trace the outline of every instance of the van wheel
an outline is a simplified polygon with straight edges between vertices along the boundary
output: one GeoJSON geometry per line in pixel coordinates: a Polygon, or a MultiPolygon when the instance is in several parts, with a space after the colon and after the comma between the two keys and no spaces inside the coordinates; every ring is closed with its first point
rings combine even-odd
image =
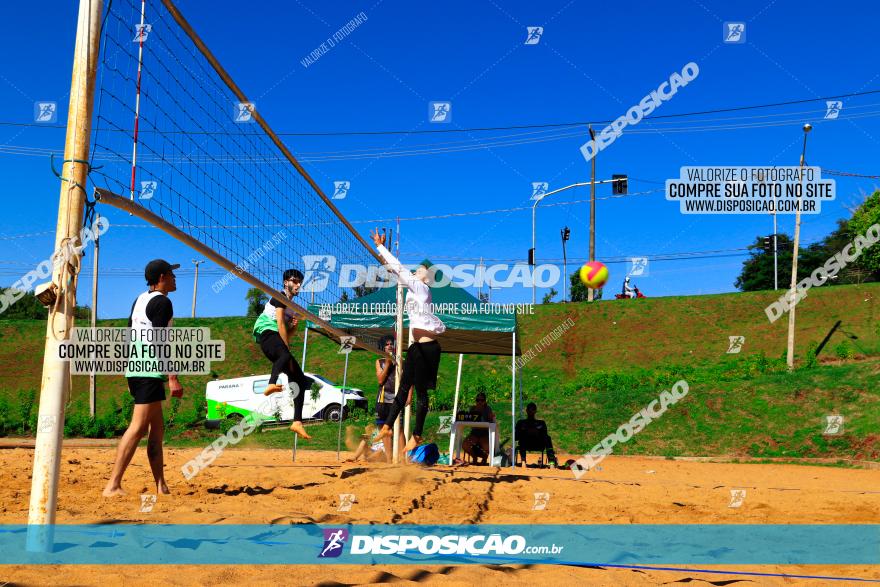
{"type": "Polygon", "coordinates": [[[337,422],[340,420],[341,410],[341,406],[338,404],[331,404],[323,409],[322,416],[325,421],[332,422],[337,422]]]}

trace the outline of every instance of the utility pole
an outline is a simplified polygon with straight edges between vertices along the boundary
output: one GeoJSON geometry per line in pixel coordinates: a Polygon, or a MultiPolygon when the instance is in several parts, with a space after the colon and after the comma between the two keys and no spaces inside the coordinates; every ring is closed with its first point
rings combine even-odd
{"type": "MultiPolygon", "coordinates": [[[[70,390],[69,363],[60,360],[59,347],[68,337],[75,320],[76,290],[76,275],[68,274],[68,262],[54,265],[52,280],[57,288],[58,301],[50,307],[47,325],[41,384],[28,519],[27,550],[33,552],[49,552],[53,547],[65,406],[70,390]]],[[[103,0],[80,0],[78,14],[64,155],[62,170],[55,247],[56,252],[68,250],[65,244],[79,242],[86,196],[81,186],[87,185],[89,149],[92,125],[95,81],[101,33],[103,0]]]]}
{"type": "MultiPolygon", "coordinates": [[[[595,261],[595,222],[596,218],[595,211],[595,203],[596,153],[594,153],[591,159],[591,180],[590,184],[591,188],[590,201],[590,224],[589,247],[589,261],[595,261]]],[[[594,292],[592,288],[588,288],[588,301],[592,302],[594,298],[594,292]]],[[[595,133],[590,124],[589,129],[591,140],[595,140],[595,133]]]]}
{"type": "Polygon", "coordinates": [[[195,272],[193,293],[192,304],[192,318],[196,318],[196,309],[197,289],[199,270],[199,264],[206,262],[203,260],[192,260],[195,266],[195,272]]]}
{"type": "Polygon", "coordinates": [[[796,288],[798,280],[797,270],[799,251],[799,241],[801,221],[801,215],[800,206],[803,195],[803,182],[807,136],[813,127],[808,123],[803,126],[804,138],[802,153],[800,160],[800,169],[801,173],[800,190],[797,200],[793,250],[792,270],[790,291],[791,301],[789,313],[788,342],[787,340],[787,365],[790,372],[794,367],[794,337],[796,300],[797,292],[796,288]]]}
{"type": "MultiPolygon", "coordinates": [[[[90,325],[93,330],[96,328],[96,322],[98,298],[98,281],[99,259],[99,238],[98,231],[94,231],[93,277],[92,282],[92,293],[91,316],[90,325]]],[[[89,375],[89,406],[91,419],[96,418],[96,375],[94,372],[89,375]]],[[[96,213],[95,226],[101,218],[96,213]]]]}
{"type": "Polygon", "coordinates": [[[563,295],[562,299],[563,303],[567,301],[567,278],[568,280],[567,267],[566,244],[570,237],[570,229],[566,226],[561,231],[563,258],[563,295]]]}

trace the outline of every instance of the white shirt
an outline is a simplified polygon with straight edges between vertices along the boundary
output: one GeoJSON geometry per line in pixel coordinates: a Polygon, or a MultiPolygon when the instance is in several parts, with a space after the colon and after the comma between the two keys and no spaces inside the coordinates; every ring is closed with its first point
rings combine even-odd
{"type": "Polygon", "coordinates": [[[429,286],[417,278],[396,259],[390,251],[383,245],[378,245],[377,249],[384,260],[386,269],[396,274],[400,283],[408,288],[405,303],[406,312],[409,319],[411,328],[427,331],[438,335],[444,333],[446,328],[442,321],[433,313],[431,290],[429,286]]]}

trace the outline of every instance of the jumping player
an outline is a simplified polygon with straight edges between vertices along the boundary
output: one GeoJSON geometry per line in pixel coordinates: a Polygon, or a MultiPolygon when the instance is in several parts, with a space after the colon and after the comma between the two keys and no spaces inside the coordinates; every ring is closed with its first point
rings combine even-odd
{"type": "MultiPolygon", "coordinates": [[[[103,491],[105,497],[125,494],[121,487],[121,480],[142,438],[148,434],[147,454],[158,494],[170,494],[164,476],[163,445],[164,428],[162,402],[166,399],[164,381],[168,379],[173,398],[182,398],[182,387],[175,374],[167,376],[163,373],[127,370],[126,375],[129,390],[135,403],[130,424],[118,444],[115,463],[111,475],[103,491]]],[[[137,297],[132,307],[127,327],[138,333],[156,328],[170,327],[173,322],[173,306],[167,294],[176,290],[176,277],[173,272],[180,264],[172,265],[160,258],[147,263],[145,274],[148,290],[137,297]]],[[[147,334],[137,338],[148,338],[147,334]]]]}
{"type": "Polygon", "coordinates": [[[387,417],[377,437],[380,441],[391,436],[394,422],[406,404],[409,396],[404,390],[409,390],[414,384],[418,403],[413,434],[406,446],[407,452],[420,444],[428,407],[428,389],[436,389],[436,381],[441,355],[441,348],[437,339],[446,329],[444,324],[433,312],[431,291],[429,285],[431,278],[429,267],[421,265],[411,274],[392,254],[385,246],[386,234],[380,234],[377,228],[371,235],[381,257],[386,263],[386,268],[395,273],[400,283],[408,288],[406,296],[406,310],[415,341],[408,348],[398,393],[388,412],[387,417]]]}
{"type": "MultiPolygon", "coordinates": [[[[254,339],[259,345],[264,354],[272,363],[272,369],[268,387],[263,393],[267,396],[281,391],[282,387],[277,381],[280,374],[285,373],[291,386],[297,385],[292,390],[298,392],[294,400],[294,420],[289,429],[307,439],[311,438],[303,426],[302,415],[305,393],[309,390],[313,381],[303,373],[300,366],[290,353],[289,341],[298,324],[299,318],[296,314],[281,302],[271,297],[266,303],[262,312],[258,317],[253,328],[254,339]]],[[[289,300],[299,293],[304,277],[300,270],[290,269],[283,273],[283,291],[289,300]]]]}

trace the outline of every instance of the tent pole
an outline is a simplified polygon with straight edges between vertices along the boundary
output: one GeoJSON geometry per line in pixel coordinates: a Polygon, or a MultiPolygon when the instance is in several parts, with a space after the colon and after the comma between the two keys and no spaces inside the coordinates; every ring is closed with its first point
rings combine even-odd
{"type": "MultiPolygon", "coordinates": [[[[463,361],[463,354],[459,353],[459,358],[456,381],[453,410],[452,413],[452,426],[455,426],[456,415],[458,410],[461,377],[463,361]]],[[[452,464],[451,460],[453,457],[453,435],[450,433],[450,449],[449,453],[450,457],[450,465],[452,464]]]]}
{"type": "Polygon", "coordinates": [[[511,408],[512,412],[511,416],[512,420],[511,451],[511,467],[514,472],[516,468],[516,434],[515,430],[516,424],[516,373],[517,369],[515,352],[516,348],[516,331],[514,330],[512,337],[512,381],[511,408]]]}
{"type": "MultiPolygon", "coordinates": [[[[404,429],[404,438],[408,441],[410,440],[411,422],[411,405],[406,405],[404,412],[404,421],[403,425],[404,429]]],[[[413,343],[413,335],[412,326],[410,326],[408,333],[409,334],[408,339],[409,341],[407,347],[411,346],[413,343]]],[[[418,398],[414,397],[412,401],[418,401],[418,398]]],[[[408,393],[408,390],[404,390],[404,393],[408,393]]]]}
{"type": "MultiPolygon", "coordinates": [[[[396,291],[396,309],[395,332],[395,399],[399,393],[405,393],[400,388],[400,383],[402,376],[403,315],[404,297],[402,284],[398,283],[396,291]]],[[[400,452],[403,447],[400,446],[399,439],[401,432],[401,423],[400,418],[396,418],[393,426],[392,455],[392,462],[398,463],[400,452]]]]}
{"type": "Polygon", "coordinates": [[[343,380],[341,392],[341,405],[340,410],[338,431],[337,448],[337,461],[340,461],[341,439],[342,424],[344,416],[344,412],[347,406],[346,393],[345,388],[347,380],[347,374],[350,352],[345,354],[345,362],[343,376],[343,380]]]}

